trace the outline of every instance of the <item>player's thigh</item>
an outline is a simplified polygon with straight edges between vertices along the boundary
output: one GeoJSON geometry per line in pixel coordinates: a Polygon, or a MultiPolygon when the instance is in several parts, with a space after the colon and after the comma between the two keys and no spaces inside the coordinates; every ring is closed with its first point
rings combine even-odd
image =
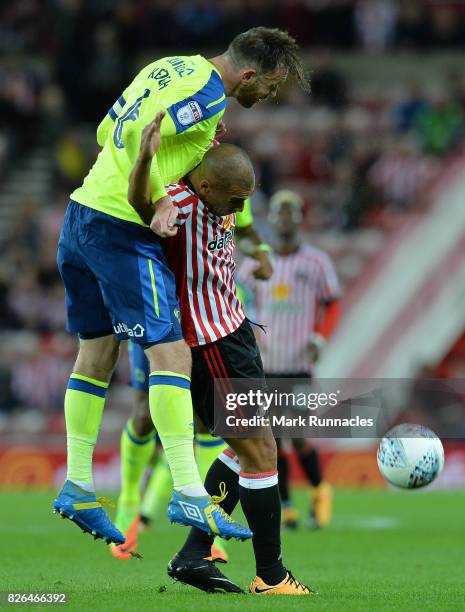
{"type": "Polygon", "coordinates": [[[239,329],[215,342],[192,349],[192,373],[191,390],[194,410],[208,428],[210,432],[214,432],[216,423],[224,423],[224,416],[219,412],[215,415],[215,398],[217,411],[225,410],[222,401],[225,394],[233,390],[231,379],[239,378],[244,379],[264,379],[263,368],[259,352],[254,335],[248,323],[244,322],[239,329]]]}
{"type": "Polygon", "coordinates": [[[142,345],[158,343],[173,343],[182,339],[182,334],[179,318],[179,307],[174,276],[169,267],[161,245],[149,229],[103,215],[93,211],[81,243],[87,264],[97,278],[105,305],[110,314],[115,334],[119,340],[130,339],[142,345]]]}
{"type": "Polygon", "coordinates": [[[85,207],[80,206],[76,203],[70,202],[64,221],[58,245],[57,260],[58,268],[65,287],[65,301],[67,313],[67,328],[70,332],[88,335],[108,335],[113,333],[112,323],[104,303],[99,284],[97,279],[87,264],[82,254],[80,246],[81,222],[85,207]]]}

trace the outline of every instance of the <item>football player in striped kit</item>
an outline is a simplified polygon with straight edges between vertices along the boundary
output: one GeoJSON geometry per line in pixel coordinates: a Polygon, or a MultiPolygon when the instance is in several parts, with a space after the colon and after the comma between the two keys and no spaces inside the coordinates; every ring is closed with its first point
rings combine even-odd
{"type": "MultiPolygon", "coordinates": [[[[213,432],[215,424],[214,404],[215,380],[221,379],[226,392],[230,387],[229,379],[235,378],[264,380],[263,366],[253,332],[236,294],[234,280],[235,264],[233,257],[236,213],[242,210],[255,185],[253,166],[246,153],[234,145],[224,144],[209,149],[200,164],[179,181],[168,186],[167,192],[177,209],[177,233],[163,243],[168,262],[174,273],[180,304],[183,335],[192,352],[191,394],[195,412],[209,430],[213,432]]],[[[270,427],[262,429],[260,438],[226,438],[230,446],[213,463],[206,476],[205,486],[212,499],[230,515],[239,501],[253,535],[252,539],[256,564],[256,576],[250,586],[250,592],[259,595],[312,595],[314,591],[297,580],[283,564],[280,538],[281,508],[278,485],[276,444],[270,427]]],[[[214,534],[200,525],[192,528],[184,545],[168,564],[168,573],[172,578],[208,592],[243,592],[209,560],[214,534]]],[[[128,197],[132,205],[145,206],[150,200],[149,183],[150,161],[159,146],[159,134],[163,113],[158,113],[153,122],[144,129],[138,158],[131,173],[128,197]]]]}
{"type": "MultiPolygon", "coordinates": [[[[321,351],[337,324],[340,314],[340,299],[341,291],[334,267],[328,255],[322,251],[310,245],[301,243],[300,230],[302,219],[303,200],[297,193],[287,190],[282,190],[273,195],[270,201],[269,221],[274,231],[276,245],[273,259],[274,273],[269,281],[257,283],[252,272],[256,264],[251,260],[245,260],[239,270],[238,275],[240,281],[252,296],[254,318],[267,328],[267,334],[259,334],[258,340],[267,378],[308,379],[321,351]]],[[[323,481],[317,449],[307,440],[295,438],[292,443],[301,466],[312,489],[312,502],[310,506],[310,526],[323,527],[330,522],[332,507],[332,492],[329,484],[323,481]]],[[[279,485],[283,508],[283,524],[291,528],[297,527],[298,514],[292,503],[289,491],[289,475],[287,453],[282,441],[278,440],[278,459],[279,485]]]]}

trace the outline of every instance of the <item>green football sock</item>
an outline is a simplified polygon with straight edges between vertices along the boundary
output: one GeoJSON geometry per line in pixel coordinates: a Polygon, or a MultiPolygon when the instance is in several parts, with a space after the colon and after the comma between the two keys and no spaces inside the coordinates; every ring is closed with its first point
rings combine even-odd
{"type": "Polygon", "coordinates": [[[166,514],[166,508],[172,492],[173,486],[173,482],[168,464],[163,453],[153,469],[144,494],[140,510],[141,515],[146,517],[153,521],[159,517],[166,514]]]}
{"type": "Polygon", "coordinates": [[[202,481],[204,481],[209,468],[218,456],[227,446],[222,438],[206,433],[199,433],[195,435],[195,454],[198,468],[202,481]]]}
{"type": "Polygon", "coordinates": [[[141,495],[141,485],[144,472],[153,454],[155,445],[154,432],[142,437],[137,435],[134,429],[132,419],[129,419],[126,426],[121,435],[120,443],[121,477],[121,490],[118,505],[130,509],[137,509],[140,503],[141,495]]]}
{"type": "Polygon", "coordinates": [[[92,457],[100,428],[108,383],[96,380],[73,372],[70,377],[67,390],[65,395],[64,408],[67,436],[67,479],[89,491],[93,491],[92,457]]]}
{"type": "Polygon", "coordinates": [[[193,413],[190,389],[190,378],[176,373],[163,371],[157,371],[150,374],[149,385],[149,396],[151,416],[163,446],[173,479],[174,488],[181,491],[186,495],[199,496],[207,495],[198,472],[194,454],[193,439],[193,413]]]}

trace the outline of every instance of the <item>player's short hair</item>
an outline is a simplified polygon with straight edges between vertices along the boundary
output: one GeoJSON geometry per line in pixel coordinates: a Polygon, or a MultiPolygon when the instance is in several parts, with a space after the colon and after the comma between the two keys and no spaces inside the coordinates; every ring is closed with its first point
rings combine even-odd
{"type": "Polygon", "coordinates": [[[282,66],[288,69],[290,73],[296,80],[301,88],[305,91],[310,92],[310,81],[305,72],[299,53],[299,46],[297,42],[288,32],[275,28],[268,28],[260,26],[250,29],[236,36],[229,45],[227,52],[233,63],[238,67],[252,67],[261,73],[272,73],[282,66]]]}
{"type": "Polygon", "coordinates": [[[241,148],[233,144],[228,143],[224,143],[219,145],[211,147],[206,153],[202,161],[202,165],[210,178],[218,188],[226,189],[230,189],[233,184],[240,186],[246,189],[253,185],[255,181],[255,177],[253,165],[247,153],[241,148]]]}

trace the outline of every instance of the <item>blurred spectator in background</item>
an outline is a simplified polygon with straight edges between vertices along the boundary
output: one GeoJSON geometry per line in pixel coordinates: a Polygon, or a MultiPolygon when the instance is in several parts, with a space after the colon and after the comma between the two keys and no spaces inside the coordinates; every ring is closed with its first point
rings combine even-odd
{"type": "Polygon", "coordinates": [[[355,23],[359,41],[361,46],[368,51],[382,51],[393,45],[394,40],[397,11],[397,6],[394,0],[359,0],[356,2],[355,15],[355,23]]]}
{"type": "Polygon", "coordinates": [[[333,109],[340,109],[346,106],[347,102],[347,84],[344,76],[334,65],[329,55],[326,54],[313,61],[315,66],[312,71],[312,92],[311,94],[313,103],[328,106],[333,109]]]}
{"type": "Polygon", "coordinates": [[[401,138],[390,139],[385,146],[383,152],[370,169],[368,175],[369,183],[380,196],[384,205],[398,208],[419,207],[418,196],[425,187],[427,181],[433,178],[434,162],[421,153],[417,144],[412,137],[405,136],[401,138]]]}
{"type": "Polygon", "coordinates": [[[396,26],[396,43],[400,48],[415,49],[420,49],[427,46],[429,37],[429,22],[428,18],[427,7],[423,0],[410,0],[407,2],[398,2],[398,20],[396,26]]]}
{"type": "MultiPolygon", "coordinates": [[[[464,29],[463,14],[461,20],[457,12],[457,8],[446,2],[432,3],[430,16],[431,22],[431,28],[428,46],[432,48],[446,49],[447,48],[451,49],[463,46],[465,30],[464,29]]],[[[454,3],[458,5],[464,3],[454,3]]]]}
{"type": "Polygon", "coordinates": [[[413,127],[416,116],[420,114],[420,112],[426,109],[428,105],[427,98],[420,84],[416,81],[413,81],[408,84],[408,88],[406,96],[402,99],[394,109],[394,122],[397,129],[402,132],[407,132],[413,127]]]}
{"type": "Polygon", "coordinates": [[[416,132],[420,137],[425,151],[436,155],[441,156],[456,146],[463,131],[463,112],[450,98],[447,93],[438,94],[432,102],[416,114],[414,120],[414,125],[416,132]]]}

